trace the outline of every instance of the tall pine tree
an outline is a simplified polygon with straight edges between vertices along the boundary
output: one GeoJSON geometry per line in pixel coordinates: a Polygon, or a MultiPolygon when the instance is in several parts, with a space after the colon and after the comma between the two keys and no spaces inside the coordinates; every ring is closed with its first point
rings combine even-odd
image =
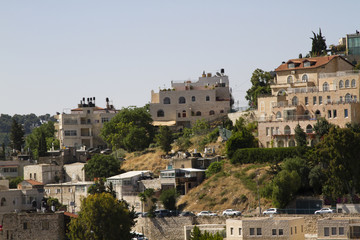
{"type": "Polygon", "coordinates": [[[10,135],[11,147],[16,150],[21,151],[21,149],[24,143],[25,143],[24,138],[24,130],[22,125],[20,124],[13,118],[12,121],[12,123],[10,135]]]}

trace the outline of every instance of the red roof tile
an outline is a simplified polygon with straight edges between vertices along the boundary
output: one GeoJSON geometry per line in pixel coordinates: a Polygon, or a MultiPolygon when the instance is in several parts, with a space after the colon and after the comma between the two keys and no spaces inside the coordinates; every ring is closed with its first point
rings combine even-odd
{"type": "Polygon", "coordinates": [[[45,185],[43,183],[33,180],[23,180],[31,184],[32,185],[45,185]]]}
{"type": "Polygon", "coordinates": [[[64,215],[74,218],[77,218],[78,216],[79,215],[68,212],[64,212],[64,215]]]}
{"type": "Polygon", "coordinates": [[[291,70],[306,69],[312,69],[317,68],[324,65],[328,63],[335,58],[341,56],[335,55],[331,55],[333,56],[326,56],[309,58],[293,59],[291,59],[286,63],[281,64],[278,68],[275,69],[276,72],[281,71],[291,70]],[[293,68],[288,68],[288,64],[290,63],[296,63],[296,66],[293,68]],[[313,63],[313,64],[307,67],[304,67],[304,62],[309,62],[313,63]]]}

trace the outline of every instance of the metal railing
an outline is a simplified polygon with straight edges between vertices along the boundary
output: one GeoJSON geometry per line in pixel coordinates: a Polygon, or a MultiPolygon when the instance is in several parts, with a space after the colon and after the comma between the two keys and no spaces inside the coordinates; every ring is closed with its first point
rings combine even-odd
{"type": "Polygon", "coordinates": [[[348,71],[340,71],[333,73],[321,73],[319,74],[319,78],[323,78],[336,77],[340,77],[352,75],[358,75],[360,72],[359,70],[350,70],[348,71]]]}

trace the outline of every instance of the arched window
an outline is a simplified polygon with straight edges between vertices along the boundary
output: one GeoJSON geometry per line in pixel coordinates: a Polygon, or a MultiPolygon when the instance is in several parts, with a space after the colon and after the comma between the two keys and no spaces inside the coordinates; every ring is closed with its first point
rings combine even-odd
{"type": "Polygon", "coordinates": [[[201,116],[201,112],[199,111],[197,111],[196,114],[196,116],[201,116]]]}
{"type": "Polygon", "coordinates": [[[347,80],[345,82],[345,88],[349,88],[350,86],[350,82],[351,81],[347,80]]]}
{"type": "Polygon", "coordinates": [[[208,96],[206,96],[206,101],[210,101],[210,97],[208,96]]]}
{"type": "Polygon", "coordinates": [[[6,200],[4,197],[2,199],[1,197],[0,206],[6,206],[6,200]]]}
{"type": "Polygon", "coordinates": [[[293,77],[292,76],[288,76],[287,81],[287,83],[293,83],[293,77]]]}
{"type": "Polygon", "coordinates": [[[182,117],[186,117],[186,111],[184,109],[182,112],[182,117]]]}
{"type": "Polygon", "coordinates": [[[170,104],[171,102],[169,97],[165,97],[163,101],[163,104],[170,104]]]}
{"type": "Polygon", "coordinates": [[[309,125],[311,124],[307,125],[306,129],[306,133],[312,133],[313,131],[313,129],[311,125],[309,125]]]}
{"type": "Polygon", "coordinates": [[[351,95],[349,93],[345,95],[345,102],[349,103],[350,101],[351,103],[351,95]]]}
{"type": "Polygon", "coordinates": [[[325,91],[329,91],[329,84],[326,82],[324,82],[323,85],[323,89],[324,93],[325,91]]]}
{"type": "Polygon", "coordinates": [[[277,119],[281,118],[281,112],[279,110],[276,114],[276,119],[277,119]]]}
{"type": "Polygon", "coordinates": [[[284,147],[284,142],[282,141],[278,141],[277,146],[278,147],[284,147]]]}
{"type": "Polygon", "coordinates": [[[352,79],[351,83],[351,87],[354,88],[356,87],[356,83],[355,79],[352,79]]]}
{"type": "Polygon", "coordinates": [[[295,97],[293,97],[292,101],[292,105],[295,106],[299,105],[298,104],[298,99],[295,95],[295,97]]]}
{"type": "Polygon", "coordinates": [[[315,113],[316,118],[321,117],[321,114],[319,110],[316,110],[315,113]]]}
{"type": "Polygon", "coordinates": [[[339,86],[340,90],[342,88],[344,88],[344,84],[343,80],[340,80],[339,82],[339,86]]]}
{"type": "Polygon", "coordinates": [[[287,124],[284,128],[284,134],[290,135],[291,134],[291,130],[289,126],[287,124]]]}
{"type": "Polygon", "coordinates": [[[185,104],[186,102],[186,101],[184,97],[180,97],[179,100],[179,104],[185,104]]]}
{"type": "Polygon", "coordinates": [[[212,109],[209,113],[209,115],[214,115],[215,113],[212,109]]]}
{"type": "Polygon", "coordinates": [[[157,113],[157,117],[164,117],[164,111],[162,110],[158,110],[157,113]]]}
{"type": "Polygon", "coordinates": [[[308,82],[308,75],[306,74],[305,73],[302,77],[302,82],[308,82]]]}
{"type": "Polygon", "coordinates": [[[194,96],[192,96],[192,102],[195,102],[196,101],[196,97],[194,96]]]}
{"type": "Polygon", "coordinates": [[[295,141],[294,140],[290,140],[289,143],[289,147],[294,147],[295,145],[295,141]]]}

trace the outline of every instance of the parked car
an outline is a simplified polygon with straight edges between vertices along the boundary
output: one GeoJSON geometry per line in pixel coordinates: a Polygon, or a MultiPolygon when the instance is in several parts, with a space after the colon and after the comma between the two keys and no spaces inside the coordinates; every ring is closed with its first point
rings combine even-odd
{"type": "Polygon", "coordinates": [[[210,212],[212,211],[202,211],[196,215],[199,216],[217,216],[217,214],[215,213],[210,212]]]}
{"type": "Polygon", "coordinates": [[[171,216],[179,216],[180,212],[177,210],[170,210],[169,212],[171,216]]]}
{"type": "Polygon", "coordinates": [[[277,208],[270,208],[266,210],[262,213],[265,215],[272,214],[278,214],[279,213],[277,208]]]}
{"type": "Polygon", "coordinates": [[[162,210],[156,210],[155,212],[155,216],[158,217],[167,217],[171,216],[171,215],[170,211],[165,209],[160,209],[162,210]]]}
{"type": "Polygon", "coordinates": [[[113,151],[110,149],[105,149],[100,152],[102,154],[109,154],[113,151]]]}
{"type": "Polygon", "coordinates": [[[147,217],[148,215],[148,213],[146,212],[137,212],[134,214],[138,217],[147,217]]]}
{"type": "Polygon", "coordinates": [[[231,209],[227,209],[223,211],[222,215],[225,216],[241,216],[241,212],[239,211],[238,211],[231,209]]]}
{"type": "Polygon", "coordinates": [[[132,232],[132,236],[133,234],[132,240],[148,240],[147,236],[146,238],[142,233],[135,232],[132,232]]]}
{"type": "Polygon", "coordinates": [[[314,215],[315,214],[319,214],[330,213],[335,213],[333,212],[335,211],[330,208],[322,208],[322,209],[315,211],[314,215]]]}
{"type": "Polygon", "coordinates": [[[180,215],[181,216],[195,216],[195,214],[189,211],[183,211],[185,212],[181,212],[180,215]]]}

